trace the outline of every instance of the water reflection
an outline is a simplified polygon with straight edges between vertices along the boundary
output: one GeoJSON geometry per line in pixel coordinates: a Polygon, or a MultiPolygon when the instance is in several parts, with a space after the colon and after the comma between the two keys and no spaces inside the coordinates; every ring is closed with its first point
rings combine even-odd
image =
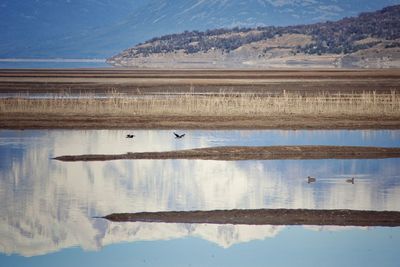
{"type": "Polygon", "coordinates": [[[187,224],[165,223],[146,223],[142,222],[122,223],[108,222],[103,220],[97,222],[107,229],[99,247],[110,244],[115,243],[115,238],[119,236],[119,240],[123,240],[132,242],[141,241],[148,241],[167,240],[192,237],[204,239],[216,244],[224,248],[228,248],[235,244],[247,242],[255,240],[262,240],[266,238],[275,236],[285,227],[281,226],[261,226],[239,225],[222,225],[200,224],[187,224]]]}
{"type": "Polygon", "coordinates": [[[111,67],[104,60],[100,59],[87,60],[83,59],[69,59],[71,60],[65,59],[53,59],[45,60],[47,59],[42,60],[28,59],[24,60],[24,59],[18,60],[20,59],[0,59],[0,69],[26,69],[37,68],[35,69],[48,68],[102,68],[111,67]]]}
{"type": "Polygon", "coordinates": [[[249,237],[252,241],[254,237],[259,238],[266,234],[268,238],[262,240],[258,239],[252,242],[241,242],[229,247],[214,245],[213,241],[218,236],[222,240],[235,240],[238,232],[231,226],[221,228],[197,229],[190,225],[180,227],[176,225],[159,225],[155,228],[128,224],[111,226],[105,236],[100,238],[103,248],[95,253],[90,253],[83,251],[79,248],[74,248],[55,253],[45,257],[36,257],[28,258],[17,256],[0,256],[0,262],[8,266],[80,266],[84,265],[107,266],[245,266],[263,266],[267,265],[282,266],[397,266],[400,259],[398,244],[400,237],[400,231],[393,228],[350,228],[346,227],[336,228],[318,228],[288,227],[282,228],[275,232],[280,234],[270,235],[262,230],[265,226],[253,227],[253,231],[261,231],[249,237]],[[155,241],[148,237],[154,237],[154,230],[161,235],[155,241]],[[212,242],[206,241],[209,236],[202,233],[216,236],[211,236],[212,242]],[[130,242],[117,242],[122,239],[130,242]],[[198,231],[201,235],[197,236],[198,231]]]}
{"type": "Polygon", "coordinates": [[[134,131],[135,139],[126,139],[126,134],[133,131],[61,131],[0,131],[0,250],[6,254],[15,253],[27,256],[46,254],[64,248],[77,246],[87,250],[97,250],[103,246],[124,241],[159,240],[187,237],[198,237],[216,243],[222,247],[229,247],[234,244],[276,236],[284,228],[273,226],[226,226],[162,224],[114,224],[90,218],[116,212],[231,209],[236,208],[291,208],[400,210],[400,159],[364,160],[304,160],[240,161],[236,162],[189,160],[151,160],[99,162],[77,162],[69,163],[50,160],[55,156],[69,154],[94,153],[120,153],[140,151],[159,151],[220,145],[332,144],[351,145],[399,146],[400,131],[186,131],[186,137],[176,140],[171,131],[134,131]],[[315,183],[307,184],[307,175],[318,178],[315,183]],[[348,184],[345,179],[355,176],[355,184],[348,184]]]}

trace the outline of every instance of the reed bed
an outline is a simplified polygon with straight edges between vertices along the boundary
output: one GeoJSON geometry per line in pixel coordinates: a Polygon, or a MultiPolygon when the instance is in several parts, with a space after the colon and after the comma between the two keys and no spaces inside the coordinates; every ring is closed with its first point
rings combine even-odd
{"type": "Polygon", "coordinates": [[[389,94],[379,94],[372,92],[342,94],[338,93],[322,93],[310,95],[303,95],[299,93],[288,93],[284,91],[280,94],[270,95],[261,95],[241,93],[224,93],[209,95],[199,95],[192,93],[177,95],[154,96],[148,95],[129,96],[113,91],[102,97],[94,95],[84,95],[74,96],[67,93],[37,98],[26,95],[0,99],[0,113],[27,113],[68,114],[80,114],[92,116],[105,115],[121,115],[125,116],[134,115],[150,115],[221,116],[252,115],[257,116],[280,115],[290,114],[297,115],[354,115],[400,115],[400,97],[394,90],[389,94]]]}

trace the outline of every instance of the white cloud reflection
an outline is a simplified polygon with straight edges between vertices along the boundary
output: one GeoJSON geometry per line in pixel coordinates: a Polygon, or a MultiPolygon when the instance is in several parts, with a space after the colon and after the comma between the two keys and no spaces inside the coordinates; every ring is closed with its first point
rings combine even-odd
{"type": "MultiPolygon", "coordinates": [[[[26,256],[41,255],[68,247],[79,246],[86,250],[96,250],[106,245],[126,241],[174,239],[189,236],[205,239],[227,248],[237,243],[274,236],[283,228],[274,226],[196,225],[180,224],[134,223],[114,223],[92,218],[115,212],[162,211],[175,210],[250,209],[261,208],[314,208],[323,209],[340,208],[355,209],[400,210],[400,185],[399,180],[400,166],[398,160],[386,160],[370,161],[366,160],[256,161],[232,162],[192,160],[151,160],[67,163],[50,160],[52,156],[70,154],[93,153],[124,153],[130,151],[157,151],[210,146],[223,143],[223,132],[215,133],[205,132],[188,134],[183,140],[174,139],[170,131],[138,131],[134,140],[124,138],[127,131],[46,131],[42,132],[23,133],[18,142],[11,144],[0,141],[0,150],[3,160],[0,179],[0,250],[6,254],[16,253],[26,256]],[[23,145],[19,155],[9,156],[3,147],[14,147],[19,143],[23,145]],[[309,175],[317,176],[316,184],[307,184],[305,178],[309,175]],[[350,175],[356,176],[356,183],[352,185],[344,181],[350,175]]],[[[235,134],[234,139],[253,138],[251,131],[235,134]]],[[[288,138],[285,131],[283,137],[288,138]]]]}

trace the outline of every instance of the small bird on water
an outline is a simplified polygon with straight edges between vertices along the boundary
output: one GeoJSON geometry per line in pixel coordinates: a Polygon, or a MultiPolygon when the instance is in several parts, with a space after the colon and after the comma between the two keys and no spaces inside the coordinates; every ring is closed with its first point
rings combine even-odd
{"type": "Polygon", "coordinates": [[[346,182],[349,183],[354,184],[354,177],[350,178],[352,179],[347,179],[346,182]]]}
{"type": "Polygon", "coordinates": [[[316,178],[309,176],[307,178],[307,183],[311,183],[316,182],[316,178]]]}
{"type": "Polygon", "coordinates": [[[186,135],[184,134],[178,134],[174,132],[175,138],[179,138],[179,139],[184,137],[186,135]]]}
{"type": "Polygon", "coordinates": [[[131,134],[127,134],[126,137],[127,138],[132,138],[136,135],[131,134]]]}

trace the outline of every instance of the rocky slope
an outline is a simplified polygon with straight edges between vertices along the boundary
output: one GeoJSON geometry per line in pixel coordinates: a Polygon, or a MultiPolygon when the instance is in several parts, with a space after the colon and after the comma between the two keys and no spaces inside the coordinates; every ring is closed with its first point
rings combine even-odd
{"type": "Polygon", "coordinates": [[[400,5],[385,8],[376,12],[362,13],[356,17],[342,19],[337,21],[305,25],[272,27],[240,28],[208,30],[203,32],[195,31],[162,36],[132,47],[113,57],[108,59],[108,63],[117,66],[148,67],[160,68],[164,67],[185,68],[208,68],[212,67],[237,68],[280,67],[329,67],[362,68],[381,68],[400,67],[400,5]]]}

